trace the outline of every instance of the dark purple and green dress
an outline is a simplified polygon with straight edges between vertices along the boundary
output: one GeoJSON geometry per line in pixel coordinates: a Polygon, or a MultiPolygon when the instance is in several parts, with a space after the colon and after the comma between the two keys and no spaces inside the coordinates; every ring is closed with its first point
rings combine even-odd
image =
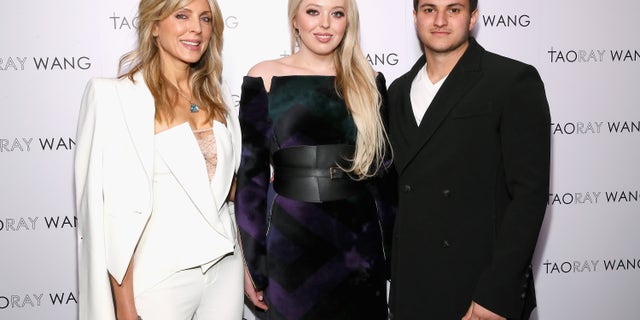
{"type": "MultiPolygon", "coordinates": [[[[240,106],[240,120],[243,137],[242,159],[239,172],[235,208],[246,262],[256,287],[265,291],[265,300],[271,309],[263,316],[267,319],[387,319],[386,288],[387,271],[383,241],[390,232],[394,210],[381,210],[390,206],[381,197],[379,178],[356,182],[337,168],[336,161],[344,166],[345,155],[331,159],[336,146],[342,152],[353,149],[356,133],[354,122],[343,100],[336,92],[334,84],[335,76],[285,76],[273,77],[270,92],[266,92],[261,78],[244,77],[240,106]]],[[[386,97],[383,75],[379,75],[376,82],[386,97]]]]}

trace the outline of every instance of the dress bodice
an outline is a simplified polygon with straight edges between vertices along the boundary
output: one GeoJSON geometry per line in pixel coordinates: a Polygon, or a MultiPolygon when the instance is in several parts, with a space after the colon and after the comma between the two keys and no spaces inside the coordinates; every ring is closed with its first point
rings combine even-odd
{"type": "Polygon", "coordinates": [[[266,91],[261,78],[245,77],[243,92],[250,94],[256,103],[252,105],[252,115],[243,115],[250,117],[254,116],[269,119],[272,137],[271,146],[272,151],[282,148],[303,145],[344,144],[354,144],[356,133],[356,128],[350,113],[343,99],[336,90],[334,85],[335,77],[331,76],[319,76],[296,75],[292,76],[276,76],[272,78],[270,92],[266,91]]]}

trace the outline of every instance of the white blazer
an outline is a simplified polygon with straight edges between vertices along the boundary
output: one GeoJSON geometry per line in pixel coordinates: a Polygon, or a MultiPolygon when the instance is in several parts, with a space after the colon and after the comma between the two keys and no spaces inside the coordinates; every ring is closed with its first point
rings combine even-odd
{"type": "MultiPolygon", "coordinates": [[[[78,220],[79,320],[114,320],[115,316],[109,279],[109,273],[121,284],[143,230],[150,217],[153,204],[152,182],[154,171],[154,133],[155,113],[154,100],[141,74],[137,73],[133,82],[128,79],[91,79],[85,90],[80,110],[76,145],[75,168],[76,206],[78,220]]],[[[213,210],[227,210],[226,199],[235,173],[240,163],[241,141],[240,127],[234,111],[229,108],[232,104],[230,92],[227,87],[222,85],[223,97],[229,110],[226,120],[228,128],[232,135],[233,157],[219,157],[212,185],[207,184],[208,179],[184,179],[194,183],[186,187],[196,206],[205,216],[213,210]]],[[[222,243],[219,247],[210,249],[221,254],[234,250],[228,243],[222,243]]],[[[221,234],[225,234],[224,230],[218,230],[221,234]]]]}

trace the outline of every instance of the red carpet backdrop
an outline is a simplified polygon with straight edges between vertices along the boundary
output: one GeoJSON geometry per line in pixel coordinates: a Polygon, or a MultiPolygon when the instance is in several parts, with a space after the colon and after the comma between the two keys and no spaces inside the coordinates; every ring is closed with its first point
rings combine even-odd
{"type": "MultiPolygon", "coordinates": [[[[640,283],[640,90],[637,78],[640,73],[640,38],[637,34],[640,2],[623,0],[612,7],[591,1],[568,1],[480,0],[476,38],[486,49],[532,64],[539,70],[545,83],[552,114],[552,175],[548,210],[534,261],[538,303],[533,319],[548,320],[585,319],[637,319],[638,290],[640,283]]],[[[76,318],[78,297],[76,285],[75,237],[76,227],[73,191],[73,160],[77,114],[85,84],[92,76],[111,77],[116,75],[119,56],[133,47],[136,24],[136,1],[126,0],[93,1],[67,0],[59,2],[37,0],[15,2],[5,7],[0,26],[0,273],[0,320],[67,320],[76,318]]],[[[285,0],[219,0],[225,19],[224,75],[238,101],[242,77],[253,64],[290,54],[285,0]]],[[[364,50],[374,68],[383,73],[389,83],[407,70],[421,54],[415,35],[411,0],[359,0],[364,50]]],[[[252,320],[253,316],[247,311],[246,318],[252,320]]]]}

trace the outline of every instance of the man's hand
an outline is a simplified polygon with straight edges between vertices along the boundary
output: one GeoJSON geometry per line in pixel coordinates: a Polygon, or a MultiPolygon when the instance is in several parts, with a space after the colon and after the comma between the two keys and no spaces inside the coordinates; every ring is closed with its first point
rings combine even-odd
{"type": "Polygon", "coordinates": [[[460,320],[506,320],[506,318],[494,313],[478,304],[476,302],[472,302],[470,307],[466,315],[460,320]]]}

